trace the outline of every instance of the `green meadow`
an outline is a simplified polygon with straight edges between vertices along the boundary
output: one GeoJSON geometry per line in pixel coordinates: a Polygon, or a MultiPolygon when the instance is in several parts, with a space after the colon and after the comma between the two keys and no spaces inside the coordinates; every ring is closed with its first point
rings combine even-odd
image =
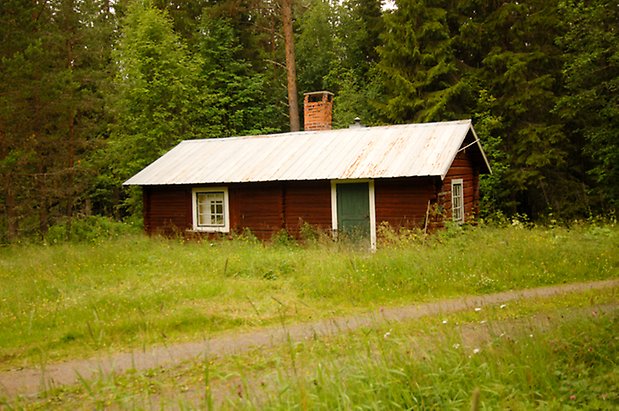
{"type": "Polygon", "coordinates": [[[29,366],[71,358],[91,357],[95,354],[203,338],[281,323],[306,322],[337,315],[367,312],[380,307],[404,305],[466,295],[478,295],[507,290],[617,277],[619,265],[619,229],[613,224],[577,224],[570,227],[529,227],[518,224],[505,227],[481,226],[449,229],[431,236],[410,232],[397,235],[384,231],[377,251],[373,253],[350,245],[334,243],[320,235],[301,244],[280,238],[269,244],[259,243],[249,235],[231,240],[188,242],[177,239],[149,238],[140,234],[125,234],[112,239],[94,239],[83,243],[29,244],[0,247],[0,369],[29,366]]]}
{"type": "Polygon", "coordinates": [[[106,374],[68,386],[53,389],[38,396],[0,400],[8,409],[100,409],[317,410],[477,409],[546,410],[615,410],[619,402],[619,366],[617,362],[619,314],[617,304],[619,288],[579,292],[547,298],[515,301],[505,304],[490,305],[448,315],[434,315],[415,320],[387,324],[378,322],[355,331],[328,337],[290,342],[271,348],[256,348],[240,354],[223,357],[199,357],[168,368],[159,367],[143,371],[106,374]]]}

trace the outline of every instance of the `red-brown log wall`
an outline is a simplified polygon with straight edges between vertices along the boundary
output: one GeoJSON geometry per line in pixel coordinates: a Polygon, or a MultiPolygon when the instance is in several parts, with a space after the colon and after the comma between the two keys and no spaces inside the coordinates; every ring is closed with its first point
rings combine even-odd
{"type": "MultiPolygon", "coordinates": [[[[282,229],[286,229],[292,236],[297,236],[304,221],[313,226],[328,230],[331,228],[331,214],[330,181],[302,181],[300,182],[252,183],[222,185],[218,184],[213,186],[228,188],[230,221],[231,232],[240,232],[247,227],[260,239],[267,239],[282,229]]],[[[144,191],[144,219],[145,231],[150,234],[174,235],[192,229],[192,186],[145,186],[144,191]]],[[[208,185],[199,185],[198,187],[208,187],[208,185]]]]}
{"type": "Polygon", "coordinates": [[[451,181],[454,179],[463,179],[465,222],[470,222],[476,218],[479,210],[479,172],[465,149],[457,155],[443,182],[439,202],[445,207],[445,220],[451,220],[452,216],[451,208],[452,204],[451,197],[451,181]]]}
{"type": "Polygon", "coordinates": [[[291,182],[286,185],[285,208],[285,225],[288,232],[295,237],[299,237],[299,230],[304,222],[322,230],[330,231],[332,226],[331,219],[331,185],[329,181],[300,181],[298,182],[291,182]]]}
{"type": "Polygon", "coordinates": [[[437,195],[437,189],[436,180],[431,178],[399,178],[397,179],[389,179],[375,180],[375,194],[376,220],[377,226],[386,221],[392,228],[402,227],[411,228],[424,226],[428,205],[428,201],[435,202],[437,195]]]}
{"type": "MultiPolygon", "coordinates": [[[[259,239],[267,239],[282,229],[286,229],[291,235],[298,237],[300,228],[304,222],[326,230],[331,230],[331,183],[327,181],[301,181],[296,182],[252,183],[217,185],[228,187],[231,231],[239,232],[248,227],[259,239]]],[[[465,221],[469,221],[477,212],[479,197],[479,174],[466,154],[462,152],[457,157],[443,182],[439,193],[440,182],[433,178],[404,178],[375,180],[376,223],[388,222],[392,227],[420,227],[424,224],[429,200],[433,206],[437,202],[445,207],[445,216],[451,219],[451,178],[462,178],[464,183],[465,221]]],[[[183,233],[192,228],[192,186],[146,186],[144,190],[144,223],[146,232],[150,234],[158,233],[168,235],[183,233]]]]}
{"type": "Polygon", "coordinates": [[[267,239],[271,237],[273,233],[277,232],[283,228],[282,218],[283,214],[283,185],[278,183],[256,183],[254,184],[242,184],[228,185],[229,195],[230,219],[230,227],[232,231],[239,232],[246,227],[250,229],[254,235],[261,239],[267,239]]]}
{"type": "Polygon", "coordinates": [[[143,189],[144,209],[143,211],[145,231],[149,234],[154,234],[173,235],[181,233],[192,226],[192,221],[191,188],[170,186],[145,186],[143,189]]]}

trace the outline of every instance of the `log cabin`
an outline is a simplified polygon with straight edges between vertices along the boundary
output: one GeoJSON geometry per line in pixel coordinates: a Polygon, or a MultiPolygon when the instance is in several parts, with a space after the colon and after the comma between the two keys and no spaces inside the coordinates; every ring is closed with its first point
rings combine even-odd
{"type": "Polygon", "coordinates": [[[387,224],[395,229],[436,226],[448,219],[458,223],[472,222],[479,211],[479,175],[492,171],[470,120],[368,127],[361,126],[359,122],[345,129],[331,129],[332,94],[326,91],[305,94],[305,131],[265,135],[183,141],[123,184],[141,186],[143,190],[143,211],[145,231],[150,234],[186,234],[224,235],[248,229],[260,239],[267,239],[282,229],[297,238],[304,223],[337,235],[345,233],[366,238],[373,249],[376,245],[377,225],[387,224]]]}

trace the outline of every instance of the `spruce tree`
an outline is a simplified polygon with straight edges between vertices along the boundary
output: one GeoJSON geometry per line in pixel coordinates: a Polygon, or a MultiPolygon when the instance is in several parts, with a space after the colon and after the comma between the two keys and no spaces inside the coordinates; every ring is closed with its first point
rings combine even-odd
{"type": "Polygon", "coordinates": [[[509,165],[504,184],[510,188],[510,198],[506,200],[506,212],[520,211],[534,217],[551,212],[560,212],[580,199],[572,199],[574,179],[569,172],[567,159],[570,148],[560,120],[552,111],[561,90],[562,51],[554,44],[555,37],[562,29],[555,2],[544,0],[525,0],[517,3],[502,3],[494,8],[487,8],[480,31],[491,40],[484,39],[481,50],[485,55],[480,69],[476,71],[477,79],[484,89],[495,99],[491,111],[503,120],[503,127],[497,131],[502,137],[502,147],[509,165]]]}
{"type": "Polygon", "coordinates": [[[565,85],[567,92],[558,102],[556,111],[568,124],[571,139],[580,153],[587,177],[583,179],[592,194],[592,206],[607,212],[615,210],[619,204],[619,113],[619,31],[617,27],[619,20],[619,7],[615,1],[601,0],[586,2],[567,0],[560,3],[561,16],[567,23],[568,30],[557,38],[557,42],[566,54],[563,70],[565,85]]]}
{"type": "Polygon", "coordinates": [[[200,84],[202,104],[208,107],[208,115],[202,119],[206,122],[203,137],[224,137],[280,131],[278,127],[281,117],[271,100],[265,74],[256,72],[249,63],[244,60],[237,32],[229,20],[225,18],[213,18],[206,9],[200,25],[199,53],[201,58],[200,84]]]}
{"type": "MultiPolygon", "coordinates": [[[[199,61],[193,58],[180,38],[174,33],[171,19],[163,12],[146,3],[134,2],[129,6],[121,24],[121,32],[115,55],[117,66],[115,81],[115,96],[111,106],[116,117],[109,143],[103,155],[110,171],[99,178],[99,189],[110,191],[112,196],[119,197],[113,192],[128,178],[162,155],[180,141],[204,136],[201,126],[205,124],[203,117],[208,115],[208,108],[201,104],[198,82],[200,70],[199,61]]],[[[141,200],[136,192],[124,202],[131,212],[139,210],[141,200]]]]}
{"type": "Polygon", "coordinates": [[[461,101],[470,97],[470,90],[456,61],[452,45],[453,37],[448,24],[447,2],[439,0],[401,0],[397,2],[397,9],[385,15],[384,45],[378,49],[381,59],[378,66],[385,80],[387,96],[382,112],[387,121],[396,123],[409,122],[420,122],[455,119],[467,116],[466,106],[461,101]]]}

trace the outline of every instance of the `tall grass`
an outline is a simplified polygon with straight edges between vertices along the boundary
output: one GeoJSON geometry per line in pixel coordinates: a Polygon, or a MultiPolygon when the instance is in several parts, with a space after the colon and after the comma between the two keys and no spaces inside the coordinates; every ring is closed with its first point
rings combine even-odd
{"type": "Polygon", "coordinates": [[[458,231],[447,231],[431,237],[410,237],[393,238],[374,253],[323,241],[315,241],[302,246],[287,242],[269,245],[244,240],[193,242],[129,235],[105,241],[71,244],[10,246],[0,250],[0,368],[40,361],[41,356],[50,361],[60,358],[90,355],[97,350],[112,350],[202,337],[229,330],[243,329],[277,323],[281,320],[300,321],[376,308],[385,305],[398,305],[468,294],[479,294],[551,284],[617,277],[619,263],[619,236],[617,227],[609,225],[565,228],[477,227],[458,231]]]}
{"type": "Polygon", "coordinates": [[[528,300],[447,315],[431,316],[402,323],[382,323],[352,332],[308,340],[296,341],[267,349],[257,349],[231,356],[199,358],[168,368],[157,368],[139,372],[103,375],[90,381],[82,381],[75,386],[58,388],[36,399],[17,399],[5,405],[28,409],[118,408],[133,409],[251,409],[268,410],[309,409],[313,410],[352,409],[615,409],[619,399],[617,388],[619,338],[615,335],[619,322],[616,289],[577,293],[540,300],[528,300]]]}
{"type": "Polygon", "coordinates": [[[467,346],[458,335],[444,332],[422,340],[417,332],[411,335],[401,328],[385,334],[344,339],[342,344],[302,344],[291,348],[297,368],[281,369],[275,382],[271,383],[269,392],[245,381],[245,398],[229,395],[229,408],[268,410],[308,409],[317,410],[354,409],[507,409],[518,410],[541,409],[615,409],[619,403],[617,354],[619,347],[616,331],[619,323],[616,309],[609,314],[593,316],[589,313],[562,320],[560,326],[549,329],[530,327],[493,335],[480,346],[467,346]]]}

